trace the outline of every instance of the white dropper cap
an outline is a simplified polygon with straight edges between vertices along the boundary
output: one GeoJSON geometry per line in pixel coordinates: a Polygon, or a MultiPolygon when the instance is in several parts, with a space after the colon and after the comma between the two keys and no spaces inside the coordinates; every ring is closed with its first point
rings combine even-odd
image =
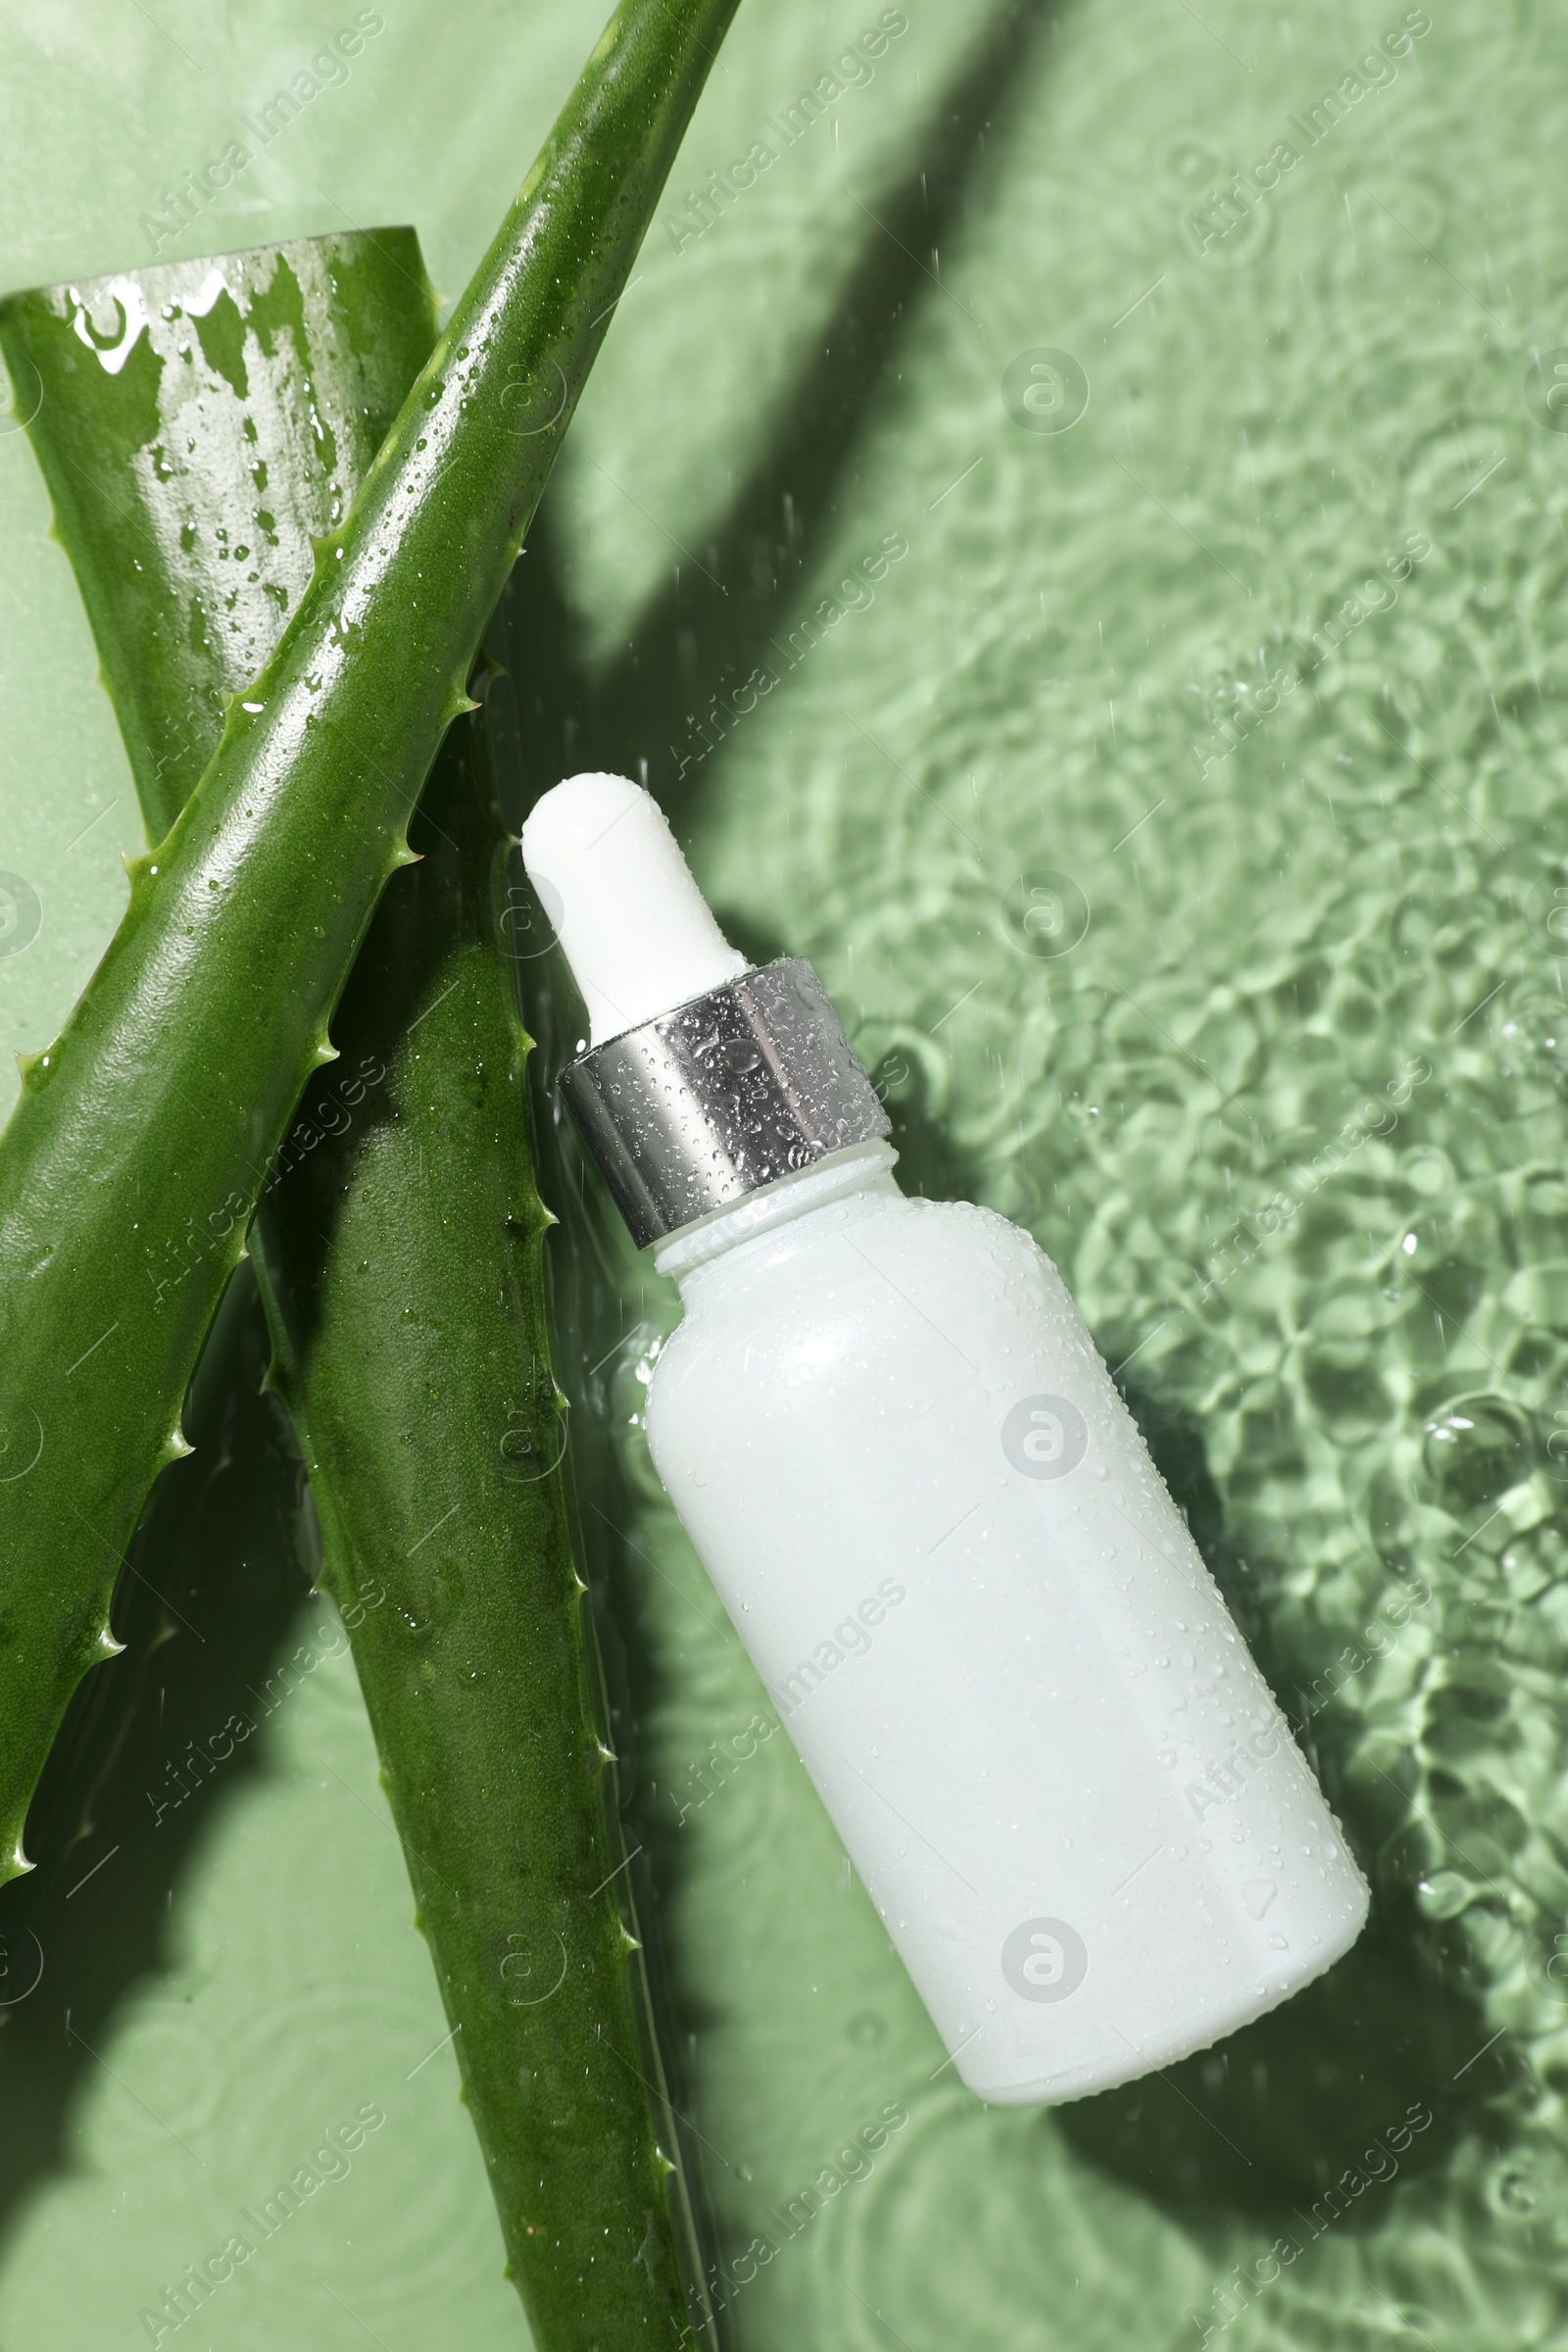
{"type": "Polygon", "coordinates": [[[626,777],[583,772],[545,793],[524,823],[520,842],[526,870],[569,962],[589,1016],[593,1047],[726,984],[748,969],[746,958],[726,943],[656,801],[626,777]]]}

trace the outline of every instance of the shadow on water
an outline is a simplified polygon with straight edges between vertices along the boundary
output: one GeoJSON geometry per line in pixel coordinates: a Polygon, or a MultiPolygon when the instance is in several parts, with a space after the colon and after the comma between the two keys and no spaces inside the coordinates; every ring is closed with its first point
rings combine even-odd
{"type": "Polygon", "coordinates": [[[984,374],[997,378],[1008,354],[993,352],[979,323],[939,285],[932,264],[959,235],[982,188],[987,165],[1014,127],[1039,49],[1057,20],[1055,0],[1000,7],[913,136],[900,172],[864,208],[846,193],[839,202],[852,260],[817,347],[776,400],[774,430],[693,564],[682,564],[638,616],[626,646],[596,668],[579,657],[557,595],[548,496],[516,580],[518,643],[527,648],[522,714],[524,759],[535,791],[587,765],[643,777],[681,831],[709,776],[704,737],[724,732],[710,709],[714,695],[742,684],[760,662],[782,674],[791,659],[780,641],[799,614],[802,587],[827,544],[841,493],[854,479],[859,438],[898,399],[898,361],[914,321],[936,304],[984,374]]]}
{"type": "Polygon", "coordinates": [[[73,2108],[128,1992],[166,1968],[172,1898],[218,1808],[258,1770],[260,1741],[238,1732],[270,1711],[265,1686],[310,1588],[313,1531],[304,1497],[303,1472],[280,1407],[260,1392],[270,1349],[249,1263],[232,1279],[193,1382],[184,1424],[197,1451],[162,1477],[122,1571],[112,1616],[125,1655],[91,1672],[74,1694],[29,1815],[26,1843],[36,1869],[0,1892],[0,2234],[48,2174],[67,2164],[73,2108]]]}
{"type": "MultiPolygon", "coordinates": [[[[1372,1916],[1356,1946],[1315,1984],[1215,2047],[1143,2080],[1060,2110],[1060,2128],[1079,2151],[1199,2229],[1228,2214],[1318,2230],[1330,2216],[1346,2231],[1375,2230],[1387,2215],[1387,2201],[1362,2189],[1328,2195],[1349,2167],[1369,2185],[1396,2162],[1401,2179],[1438,2171],[1465,2133],[1507,2136],[1494,2105],[1512,2064],[1499,2050],[1476,2067],[1491,2029],[1455,1965],[1451,1932],[1420,1915],[1411,1893],[1374,1866],[1407,1811],[1393,1787],[1384,1804],[1345,1779],[1346,1756],[1361,1730],[1353,1716],[1330,1709],[1313,1719],[1308,1748],[1321,1784],[1374,1887],[1372,1916]]],[[[1274,1637],[1266,1592],[1241,1560],[1208,1470],[1199,1424],[1129,1383],[1126,1397],[1154,1458],[1265,1677],[1294,1723],[1304,1673],[1274,1637]]]]}

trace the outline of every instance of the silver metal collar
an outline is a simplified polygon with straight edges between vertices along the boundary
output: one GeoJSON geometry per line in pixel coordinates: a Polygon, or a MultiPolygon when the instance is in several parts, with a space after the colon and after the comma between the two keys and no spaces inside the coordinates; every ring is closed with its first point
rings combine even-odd
{"type": "Polygon", "coordinates": [[[830,1154],[889,1133],[891,1124],[813,967],[804,959],[786,957],[596,1047],[562,1072],[561,1088],[640,1248],[830,1154]]]}

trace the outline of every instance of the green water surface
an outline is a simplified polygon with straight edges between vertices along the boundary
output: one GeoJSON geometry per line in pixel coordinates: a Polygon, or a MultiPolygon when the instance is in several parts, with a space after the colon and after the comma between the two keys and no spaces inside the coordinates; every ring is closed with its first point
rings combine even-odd
{"type": "MultiPolygon", "coordinates": [[[[742,2352],[1055,2352],[1568,2345],[1568,1116],[1565,577],[1568,273],[1558,190],[1568,68],[1553,15],[1520,4],[1264,15],[1222,0],[890,10],[747,0],[508,599],[523,791],[596,764],[646,771],[738,944],[815,959],[888,1100],[910,1187],[982,1200],[1028,1225],[1061,1267],[1374,1883],[1374,1922],[1351,1957],[1285,2010],[1164,2076],[1052,2114],[988,2111],[962,2089],[792,1752],[651,1473],[639,1408],[675,1299],[631,1250],[554,1118],[546,1081],[579,1032],[551,956],[524,962],[575,1479],[603,1598],[633,1843],[731,2343],[742,2352]],[[698,231],[681,201],[758,141],[779,152],[698,231]],[[848,2143],[891,2108],[906,2118],[869,2162],[848,2143]],[[810,88],[819,117],[788,143],[783,111],[810,88]]],[[[367,2104],[385,2117],[169,2343],[475,2352],[525,2341],[341,1634],[311,1590],[312,1537],[244,1286],[231,1298],[189,1416],[198,1446],[154,1505],[120,1608],[132,1652],[96,1676],[38,1814],[36,1877],[0,1896],[0,2352],[73,2352],[150,2340],[138,2317],[367,2104]],[[258,1729],[184,1798],[179,1759],[240,1710],[258,1729]]],[[[410,0],[163,251],[189,254],[374,220],[411,220],[449,297],[464,281],[598,27],[596,4],[444,12],[410,0]]],[[[151,261],[164,191],[221,148],[335,29],[294,1],[130,11],[54,0],[0,29],[4,284],[151,261]]],[[[30,453],[0,432],[0,1032],[25,1050],[46,1044],[118,919],[135,803],[30,453]]]]}

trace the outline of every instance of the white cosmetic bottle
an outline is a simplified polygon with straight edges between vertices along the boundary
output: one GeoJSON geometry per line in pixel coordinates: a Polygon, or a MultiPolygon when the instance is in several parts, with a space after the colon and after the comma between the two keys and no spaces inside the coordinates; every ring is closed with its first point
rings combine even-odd
{"type": "Polygon", "coordinates": [[[655,803],[625,779],[585,774],[547,793],[523,828],[523,858],[588,1005],[593,1040],[562,1084],[634,1233],[680,1287],[685,1316],[656,1365],[646,1424],[658,1470],[965,2083],[994,2103],[1048,2104],[1113,2086],[1207,2045],[1286,1999],[1348,1950],[1365,1922],[1368,1890],[1057,1273],[1029,1236],[984,1208],[902,1197],[883,1113],[809,965],[790,960],[752,972],[720,935],[655,803]]]}

